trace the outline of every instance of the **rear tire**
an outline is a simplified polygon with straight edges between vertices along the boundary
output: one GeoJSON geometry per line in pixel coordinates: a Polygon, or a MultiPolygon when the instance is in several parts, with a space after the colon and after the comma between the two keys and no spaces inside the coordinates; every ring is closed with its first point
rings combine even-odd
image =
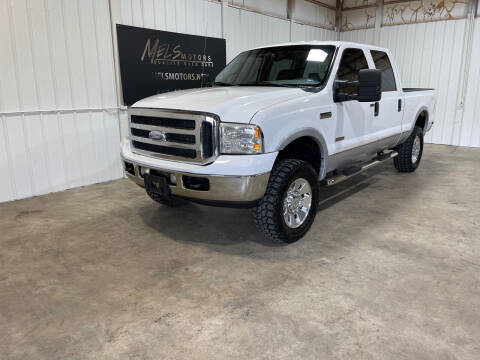
{"type": "Polygon", "coordinates": [[[412,133],[403,144],[397,146],[396,150],[399,154],[394,159],[394,165],[396,169],[400,172],[411,172],[415,171],[418,167],[422,158],[424,141],[423,136],[423,131],[421,127],[417,126],[416,125],[412,133]]]}
{"type": "Polygon", "coordinates": [[[268,240],[279,242],[291,243],[296,241],[303,237],[310,228],[316,215],[319,195],[318,182],[317,174],[310,164],[302,160],[290,159],[286,159],[278,162],[272,171],[264,197],[260,202],[253,210],[253,215],[255,223],[259,231],[263,233],[268,240]]]}

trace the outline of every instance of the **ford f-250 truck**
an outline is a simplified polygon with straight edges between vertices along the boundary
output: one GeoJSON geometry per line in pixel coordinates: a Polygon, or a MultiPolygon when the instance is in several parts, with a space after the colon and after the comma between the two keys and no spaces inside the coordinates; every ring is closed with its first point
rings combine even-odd
{"type": "Polygon", "coordinates": [[[145,189],[153,200],[169,206],[179,206],[191,201],[210,205],[252,207],[256,226],[268,239],[286,242],[296,241],[308,231],[316,216],[320,185],[333,185],[391,157],[395,167],[399,172],[414,172],[419,165],[423,149],[423,137],[433,124],[434,94],[432,89],[403,89],[397,67],[388,49],[354,43],[309,41],[256,48],[239,54],[219,73],[211,87],[171,92],[152,96],[137,102],[129,110],[130,135],[122,142],[122,156],[126,175],[145,189]]]}

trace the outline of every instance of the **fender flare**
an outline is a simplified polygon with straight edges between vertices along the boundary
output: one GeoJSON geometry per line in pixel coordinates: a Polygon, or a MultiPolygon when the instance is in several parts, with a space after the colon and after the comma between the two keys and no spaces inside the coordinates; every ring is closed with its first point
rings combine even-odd
{"type": "Polygon", "coordinates": [[[319,177],[320,180],[324,178],[326,174],[326,164],[328,156],[328,147],[323,135],[315,128],[303,128],[291,134],[283,139],[282,140],[277,148],[277,151],[280,151],[287,147],[289,144],[298,139],[303,137],[307,137],[312,138],[316,142],[320,149],[321,162],[320,166],[319,177]]]}
{"type": "Polygon", "coordinates": [[[428,126],[429,116],[430,116],[429,111],[429,110],[426,105],[422,105],[417,112],[414,118],[415,119],[413,123],[412,127],[409,132],[409,136],[411,134],[415,127],[416,122],[418,119],[421,113],[425,112],[426,114],[426,120],[425,127],[423,130],[424,136],[425,134],[425,132],[428,126]]]}

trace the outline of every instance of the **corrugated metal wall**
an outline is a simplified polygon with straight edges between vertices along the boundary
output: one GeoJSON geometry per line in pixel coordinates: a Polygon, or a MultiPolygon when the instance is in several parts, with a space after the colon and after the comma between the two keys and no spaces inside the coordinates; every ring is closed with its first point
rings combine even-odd
{"type": "Polygon", "coordinates": [[[245,10],[235,8],[227,7],[226,16],[226,20],[225,37],[227,41],[227,63],[240,52],[250,48],[277,43],[288,42],[290,37],[290,21],[268,16],[245,10]]]}
{"type": "Polygon", "coordinates": [[[336,40],[338,35],[335,31],[329,30],[314,26],[293,23],[292,39],[290,39],[290,21],[272,17],[241,9],[227,7],[225,37],[227,40],[227,61],[229,61],[240,52],[255,47],[272,44],[303,40],[336,40]]]}
{"type": "Polygon", "coordinates": [[[360,30],[355,30],[343,32],[340,33],[340,38],[342,41],[346,41],[362,43],[367,44],[373,44],[374,42],[374,33],[375,35],[374,29],[365,29],[360,30]]]}
{"type": "MultiPolygon", "coordinates": [[[[129,0],[120,0],[120,18],[117,22],[123,24],[207,36],[222,37],[221,3],[217,2],[194,0],[151,0],[147,1],[129,0]]],[[[264,15],[253,11],[227,6],[225,16],[225,24],[224,35],[227,41],[227,63],[240,52],[253,47],[290,41],[290,21],[276,17],[264,15]]],[[[325,29],[315,26],[294,23],[292,41],[317,39],[322,40],[337,40],[339,35],[335,31],[325,29]]]]}
{"type": "MultiPolygon", "coordinates": [[[[480,146],[480,119],[478,115],[480,96],[478,82],[480,78],[480,63],[478,59],[480,55],[480,20],[476,19],[474,38],[472,46],[473,51],[470,66],[470,73],[468,85],[466,89],[465,104],[462,104],[461,93],[461,64],[464,57],[463,49],[467,20],[463,19],[392,26],[384,26],[380,28],[380,46],[389,48],[393,53],[400,71],[404,87],[432,87],[436,89],[437,101],[434,126],[427,136],[426,141],[432,143],[466,146],[480,146]]],[[[375,29],[365,29],[341,32],[341,40],[374,44],[375,29]]]]}
{"type": "MultiPolygon", "coordinates": [[[[178,32],[218,37],[222,36],[221,3],[213,1],[199,0],[107,0],[0,0],[0,43],[2,47],[0,64],[0,202],[22,198],[123,177],[119,153],[119,118],[125,120],[125,111],[118,108],[115,80],[115,71],[111,31],[110,4],[115,9],[113,22],[178,32]]],[[[290,41],[290,21],[227,6],[225,26],[228,61],[241,51],[253,46],[290,41]]],[[[294,24],[292,35],[293,40],[310,39],[336,39],[336,32],[312,26],[294,24]]]]}
{"type": "Polygon", "coordinates": [[[331,30],[321,28],[297,23],[293,23],[293,32],[292,41],[311,40],[329,40],[334,41],[338,40],[338,32],[331,30]]]}
{"type": "Polygon", "coordinates": [[[122,176],[118,147],[119,132],[116,111],[117,102],[115,93],[110,20],[108,0],[72,0],[67,2],[59,0],[0,0],[0,42],[2,49],[0,60],[0,169],[0,202],[36,195],[118,178],[122,176]]]}
{"type": "MultiPolygon", "coordinates": [[[[122,176],[119,154],[119,119],[125,119],[125,111],[118,108],[109,4],[115,9],[112,22],[179,32],[218,37],[222,37],[222,6],[219,2],[204,0],[18,0],[17,0],[0,0],[0,43],[2,47],[0,68],[0,202],[51,192],[118,178],[122,176]]],[[[468,64],[469,78],[465,88],[465,99],[462,103],[461,69],[463,42],[465,37],[467,20],[440,21],[428,23],[380,27],[380,45],[391,48],[397,59],[405,86],[431,86],[436,88],[438,96],[435,128],[427,137],[429,142],[480,147],[480,122],[477,115],[480,109],[480,61],[480,20],[477,19],[473,36],[472,61],[468,64]]],[[[333,31],[226,5],[223,33],[227,40],[227,59],[231,60],[239,52],[252,47],[294,40],[336,40],[339,34],[333,31]]],[[[341,32],[341,39],[366,43],[374,43],[375,29],[341,32]]],[[[327,10],[321,22],[329,21],[327,10]]]]}
{"type": "Polygon", "coordinates": [[[221,37],[221,7],[220,3],[200,0],[117,0],[120,4],[120,19],[113,19],[117,23],[168,31],[215,37],[221,37]]]}
{"type": "Polygon", "coordinates": [[[391,50],[396,59],[401,74],[403,87],[431,87],[436,89],[437,103],[436,102],[435,124],[431,131],[427,134],[426,141],[439,144],[459,144],[459,125],[456,121],[456,105],[462,57],[462,49],[466,20],[454,20],[450,21],[439,21],[427,23],[382,27],[380,35],[380,46],[387,47],[391,50]]]}
{"type": "MultiPolygon", "coordinates": [[[[469,76],[466,91],[466,95],[464,107],[464,115],[462,123],[460,125],[460,132],[459,144],[467,144],[470,146],[480,147],[480,18],[475,19],[475,28],[473,36],[472,49],[472,54],[469,69],[469,76]]],[[[480,3],[479,5],[479,12],[480,10],[480,3]]]]}

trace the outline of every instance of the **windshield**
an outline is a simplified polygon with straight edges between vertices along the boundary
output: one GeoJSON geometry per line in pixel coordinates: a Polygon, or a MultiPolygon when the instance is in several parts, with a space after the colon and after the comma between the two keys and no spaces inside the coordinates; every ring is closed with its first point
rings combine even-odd
{"type": "Polygon", "coordinates": [[[287,46],[266,48],[247,51],[240,54],[227,65],[219,74],[216,78],[214,84],[226,86],[233,85],[245,85],[290,86],[294,87],[315,86],[320,86],[325,82],[328,75],[328,71],[332,60],[335,48],[334,46],[302,46],[287,46]]]}

